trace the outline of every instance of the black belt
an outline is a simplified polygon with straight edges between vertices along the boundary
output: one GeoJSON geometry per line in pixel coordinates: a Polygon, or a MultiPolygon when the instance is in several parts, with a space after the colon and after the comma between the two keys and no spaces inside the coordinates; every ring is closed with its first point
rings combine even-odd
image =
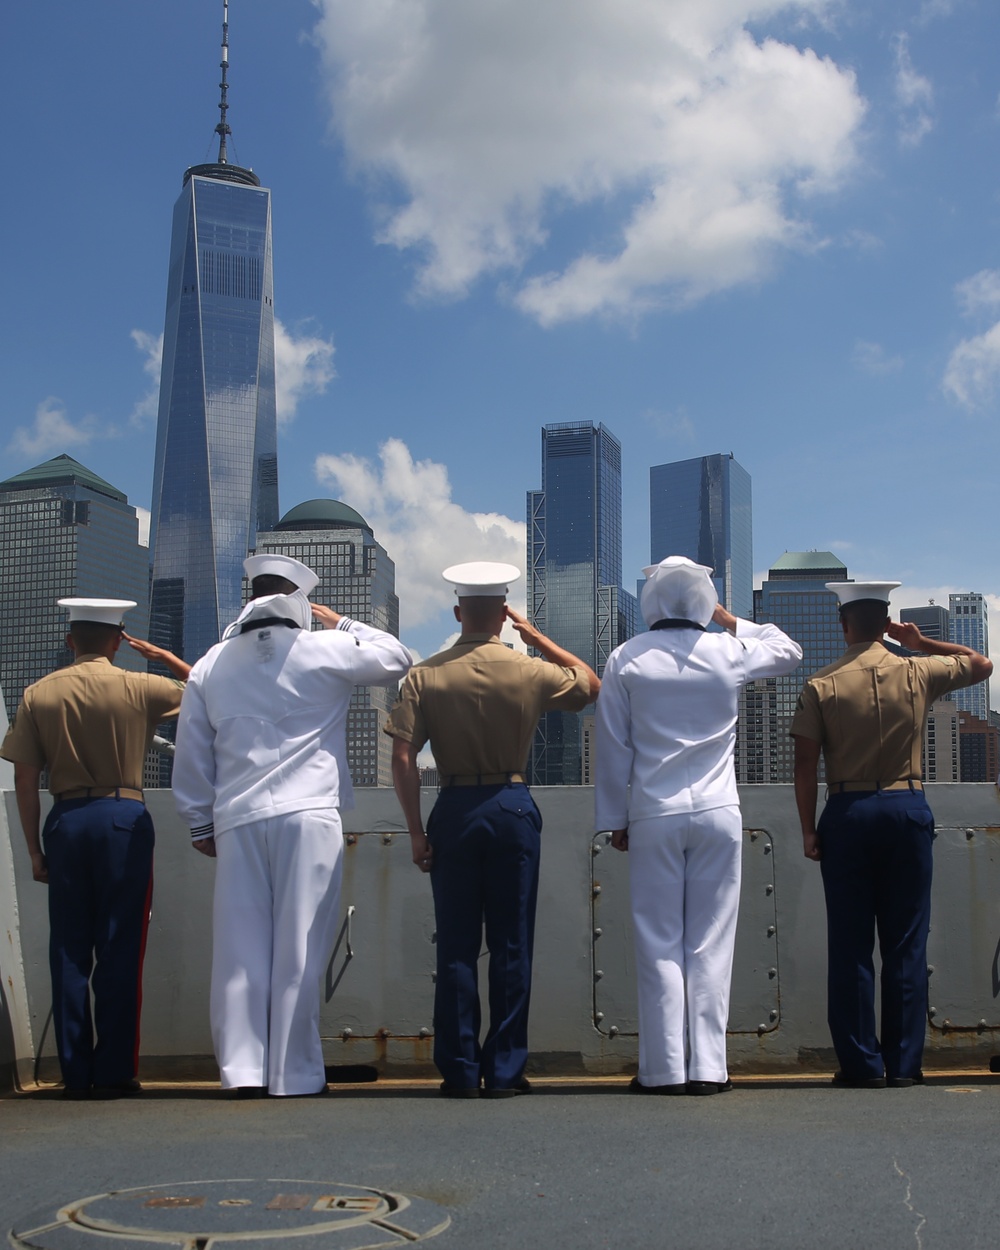
{"type": "Polygon", "coordinates": [[[907,778],[884,782],[877,780],[828,782],[827,787],[828,793],[867,792],[912,790],[910,791],[923,791],[923,782],[918,779],[907,778]]]}
{"type": "Polygon", "coordinates": [[[526,780],[523,774],[516,772],[508,772],[504,773],[493,773],[458,775],[443,775],[440,782],[441,788],[447,788],[455,786],[464,787],[484,785],[495,785],[508,783],[521,784],[526,780]]]}

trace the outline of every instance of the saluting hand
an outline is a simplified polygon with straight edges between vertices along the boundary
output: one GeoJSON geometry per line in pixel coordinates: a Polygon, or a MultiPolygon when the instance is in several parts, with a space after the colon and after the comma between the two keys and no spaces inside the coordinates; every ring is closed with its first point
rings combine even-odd
{"type": "Polygon", "coordinates": [[[527,646],[536,646],[538,640],[541,636],[536,627],[529,622],[527,618],[513,609],[509,605],[505,605],[505,616],[527,646]]]}
{"type": "Polygon", "coordinates": [[[919,643],[923,640],[923,636],[918,626],[912,622],[899,622],[889,621],[884,632],[894,641],[910,650],[917,651],[921,649],[919,643]]]}
{"type": "Polygon", "coordinates": [[[331,608],[323,605],[312,604],[311,606],[314,619],[320,622],[324,629],[331,629],[335,628],[341,619],[341,615],[331,608]]]}

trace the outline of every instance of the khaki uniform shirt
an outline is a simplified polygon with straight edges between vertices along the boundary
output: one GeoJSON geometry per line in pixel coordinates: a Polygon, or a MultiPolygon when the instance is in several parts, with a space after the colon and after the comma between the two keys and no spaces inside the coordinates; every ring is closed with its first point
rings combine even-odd
{"type": "Polygon", "coordinates": [[[903,658],[891,652],[879,642],[852,645],[837,662],[818,671],[804,685],[789,732],[822,743],[828,783],[870,781],[885,785],[905,779],[921,779],[922,730],[929,706],[948,691],[973,684],[970,657],[962,655],[903,658]]]}
{"type": "Polygon", "coordinates": [[[548,710],[580,711],[590,700],[588,674],[584,668],[567,668],[509,649],[495,635],[466,635],[452,647],[414,666],[403,683],[399,699],[383,731],[421,748],[429,739],[441,777],[521,773],[526,766],[539,715],[548,710]]]}
{"type": "Polygon", "coordinates": [[[177,713],[185,683],[174,679],[118,669],[104,656],[89,654],[78,657],[72,666],[55,671],[27,688],[0,751],[4,759],[49,770],[49,789],[54,795],[79,789],[142,789],[143,763],[157,723],[177,713]]]}

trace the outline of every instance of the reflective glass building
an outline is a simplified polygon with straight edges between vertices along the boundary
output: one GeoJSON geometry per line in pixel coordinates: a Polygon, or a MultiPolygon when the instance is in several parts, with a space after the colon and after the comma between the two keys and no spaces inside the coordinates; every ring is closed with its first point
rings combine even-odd
{"type": "MultiPolygon", "coordinates": [[[[591,665],[600,676],[609,653],[634,633],[637,613],[636,597],[622,588],[621,489],[621,444],[605,426],[586,423],[560,423],[542,428],[542,489],[527,494],[527,611],[529,619],[551,639],[591,665]]],[[[582,783],[583,714],[549,713],[542,717],[534,744],[530,772],[535,784],[578,784],[582,783]]]]}
{"type": "Polygon", "coordinates": [[[760,591],[755,592],[755,620],[759,623],[774,623],[803,647],[803,660],[797,669],[785,676],[755,682],[746,687],[737,738],[737,780],[742,783],[788,783],[793,781],[793,744],[789,731],[802,685],[814,672],[838,659],[846,648],[840,624],[837,596],[826,589],[825,582],[850,580],[846,566],[830,552],[786,552],[769,571],[760,591]]]}
{"type": "MultiPolygon", "coordinates": [[[[987,604],[983,595],[975,592],[949,594],[949,619],[950,641],[969,647],[984,655],[989,655],[987,604]]],[[[950,699],[961,710],[971,713],[985,723],[989,720],[990,704],[989,681],[951,692],[950,699]]]]}
{"type": "MultiPolygon", "coordinates": [[[[0,483],[0,582],[4,587],[4,628],[0,635],[0,678],[7,714],[12,718],[24,689],[47,673],[72,662],[72,655],[64,643],[69,623],[66,610],[56,605],[59,598],[88,597],[132,599],[139,605],[125,618],[129,632],[144,638],[147,628],[148,550],[139,544],[137,515],[124,494],[68,455],[60,455],[0,483]]],[[[127,645],[121,646],[115,663],[126,669],[145,672],[146,662],[127,645]]]]}
{"type": "MultiPolygon", "coordinates": [[[[317,499],[299,505],[285,514],[272,530],[258,533],[257,552],[285,554],[305,563],[321,578],[310,599],[398,637],[399,613],[394,564],[362,516],[340,501],[317,499]]],[[[356,687],[351,698],[346,727],[348,761],[354,786],[391,786],[392,740],[381,731],[396,694],[395,688],[377,687],[356,687]]]]}
{"type": "Polygon", "coordinates": [[[242,564],[259,530],[271,530],[278,518],[270,193],[253,172],[222,162],[188,169],[174,212],[167,293],[152,505],[152,576],[150,626],[152,639],[193,663],[218,640],[222,628],[237,615],[241,604],[242,564]]]}
{"type": "Polygon", "coordinates": [[[750,474],[730,454],[711,455],[650,467],[650,563],[656,563],[670,555],[681,555],[712,568],[720,602],[738,617],[753,619],[752,495],[750,474]]]}

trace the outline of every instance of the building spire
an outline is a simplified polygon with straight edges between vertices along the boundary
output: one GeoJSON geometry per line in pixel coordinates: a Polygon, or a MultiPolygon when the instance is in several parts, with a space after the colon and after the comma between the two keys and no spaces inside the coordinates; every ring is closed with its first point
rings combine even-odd
{"type": "Polygon", "coordinates": [[[228,109],[227,94],[228,90],[227,75],[229,64],[228,23],[228,0],[223,0],[223,14],[221,60],[220,65],[222,73],[222,80],[220,84],[221,95],[219,107],[220,113],[220,120],[215,129],[219,137],[219,149],[218,164],[223,165],[228,164],[227,155],[226,137],[232,133],[226,119],[228,109]]]}

